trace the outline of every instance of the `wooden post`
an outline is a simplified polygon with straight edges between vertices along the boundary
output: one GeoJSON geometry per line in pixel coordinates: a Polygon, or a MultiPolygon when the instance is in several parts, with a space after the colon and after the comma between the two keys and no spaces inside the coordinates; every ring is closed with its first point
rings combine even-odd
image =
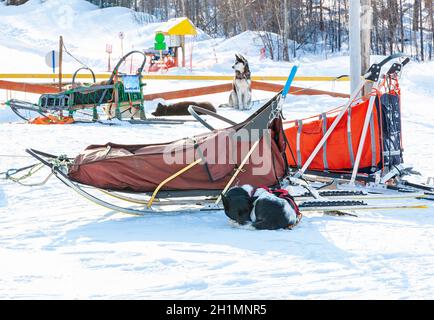
{"type": "Polygon", "coordinates": [[[349,33],[350,62],[351,93],[355,91],[361,81],[361,50],[360,27],[360,0],[350,0],[349,17],[349,22],[350,26],[349,33]]]}
{"type": "Polygon", "coordinates": [[[163,50],[159,50],[160,57],[159,62],[160,67],[160,71],[162,71],[163,67],[163,50]]]}
{"type": "Polygon", "coordinates": [[[185,51],[185,36],[183,35],[181,35],[181,40],[182,56],[182,67],[185,67],[186,66],[185,51]]]}
{"type": "Polygon", "coordinates": [[[177,67],[179,67],[178,56],[178,50],[179,48],[175,46],[174,48],[173,46],[174,54],[174,58],[176,66],[177,67]]]}
{"type": "Polygon", "coordinates": [[[59,92],[62,91],[62,69],[63,51],[63,38],[64,37],[60,36],[59,43],[59,92]]]}

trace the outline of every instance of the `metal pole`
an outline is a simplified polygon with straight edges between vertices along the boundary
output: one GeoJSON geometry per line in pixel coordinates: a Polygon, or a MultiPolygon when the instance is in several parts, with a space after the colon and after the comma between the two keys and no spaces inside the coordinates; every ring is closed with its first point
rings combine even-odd
{"type": "Polygon", "coordinates": [[[353,93],[358,86],[361,81],[361,46],[360,23],[360,0],[350,0],[349,17],[349,22],[350,26],[349,33],[350,64],[351,91],[353,93]]]}
{"type": "MultiPolygon", "coordinates": [[[[373,94],[370,98],[368,107],[364,122],[364,125],[362,130],[361,137],[359,143],[356,157],[353,168],[350,184],[354,185],[359,166],[362,153],[364,144],[366,139],[367,131],[372,113],[374,104],[377,96],[373,94]]],[[[380,79],[373,87],[374,92],[378,88],[380,79]]]]}
{"type": "Polygon", "coordinates": [[[324,144],[344,115],[347,110],[351,105],[355,99],[356,99],[360,92],[363,87],[365,81],[359,82],[358,86],[352,93],[351,97],[347,103],[342,109],[329,128],[315,148],[313,152],[310,155],[306,162],[303,166],[293,177],[297,178],[301,177],[308,168],[311,163],[324,144]]]}
{"type": "Polygon", "coordinates": [[[62,69],[63,51],[63,38],[64,37],[60,36],[59,45],[59,92],[62,91],[62,69]]]}

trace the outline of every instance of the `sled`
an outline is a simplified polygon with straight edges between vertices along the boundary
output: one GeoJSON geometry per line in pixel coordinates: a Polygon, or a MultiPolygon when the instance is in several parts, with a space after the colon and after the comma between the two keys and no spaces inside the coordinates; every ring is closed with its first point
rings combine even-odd
{"type": "MultiPolygon", "coordinates": [[[[163,151],[172,144],[159,145],[141,145],[131,146],[108,144],[104,146],[90,146],[85,152],[74,159],[55,156],[31,149],[25,150],[31,155],[49,168],[56,177],[80,195],[95,203],[110,209],[129,214],[142,215],[146,213],[158,211],[160,199],[188,198],[189,210],[196,211],[204,208],[203,200],[210,196],[214,200],[225,188],[239,168],[238,180],[242,183],[254,183],[258,181],[252,173],[255,164],[244,162],[248,158],[253,157],[251,150],[256,148],[259,142],[265,142],[258,147],[259,153],[254,156],[258,158],[266,154],[268,144],[272,157],[266,159],[270,167],[270,171],[260,177],[268,185],[275,185],[286,175],[286,167],[284,159],[284,146],[280,119],[274,115],[279,114],[277,108],[280,95],[277,95],[247,120],[228,129],[216,130],[212,133],[202,135],[172,143],[175,147],[179,145],[185,150],[194,151],[193,158],[190,163],[185,162],[165,167],[162,161],[163,151]],[[214,154],[207,147],[223,136],[233,140],[234,147],[239,154],[233,164],[214,164],[209,160],[220,151],[228,149],[225,143],[216,144],[218,149],[214,154]],[[119,206],[102,199],[101,194],[131,203],[140,203],[146,209],[136,209],[119,206]],[[257,136],[247,137],[248,141],[238,141],[236,134],[242,130],[251,131],[265,127],[271,130],[262,132],[257,136]],[[132,191],[148,199],[145,201],[139,201],[126,195],[132,191]],[[119,165],[120,170],[115,169],[116,174],[112,175],[107,165],[119,165]],[[137,167],[146,169],[150,173],[134,172],[137,167]],[[248,149],[247,154],[242,154],[242,147],[248,149]],[[225,135],[230,131],[232,135],[225,135]],[[99,196],[94,195],[99,192],[99,196]],[[99,181],[94,180],[98,177],[99,181]]],[[[208,206],[208,210],[220,210],[220,206],[208,206]]],[[[177,211],[182,203],[176,201],[177,211]]]]}
{"type": "MultiPolygon", "coordinates": [[[[85,198],[108,209],[130,214],[141,215],[151,212],[163,212],[172,205],[173,211],[221,210],[220,195],[234,184],[287,188],[303,188],[309,192],[298,196],[299,205],[302,211],[375,210],[395,208],[416,209],[427,208],[422,204],[404,204],[389,205],[370,203],[374,200],[408,198],[421,199],[434,189],[424,190],[414,185],[406,184],[403,178],[402,155],[401,132],[397,130],[399,117],[393,119],[394,123],[387,123],[380,113],[386,109],[380,108],[381,98],[377,96],[382,83],[393,80],[396,85],[399,71],[409,60],[394,64],[388,72],[381,74],[381,67],[390,60],[398,58],[402,55],[394,55],[371,67],[365,76],[364,80],[345,106],[333,114],[324,116],[314,124],[324,130],[316,138],[319,142],[308,145],[309,150],[296,150],[308,153],[300,157],[303,161],[299,163],[294,155],[294,134],[291,127],[284,128],[281,110],[283,102],[295,73],[293,69],[283,90],[267,102],[247,119],[239,124],[208,111],[206,113],[228,123],[229,127],[217,130],[199,117],[198,111],[204,111],[196,107],[189,107],[190,113],[210,131],[206,133],[163,144],[125,145],[111,144],[90,146],[74,158],[59,157],[31,149],[26,151],[50,169],[57,178],[85,198]],[[329,161],[329,166],[325,168],[321,150],[330,146],[334,138],[343,134],[339,130],[340,121],[351,112],[361,112],[359,126],[351,127],[353,135],[358,137],[353,144],[354,150],[354,162],[348,167],[337,162],[329,161]],[[373,91],[364,98],[356,97],[366,82],[374,82],[373,91]],[[268,170],[257,174],[259,159],[268,170]],[[225,154],[224,161],[213,161],[215,155],[225,154]],[[365,166],[365,161],[375,159],[375,170],[371,170],[373,162],[365,166]],[[341,190],[339,198],[329,192],[334,189],[341,190]],[[372,148],[366,159],[362,156],[366,148],[372,148]],[[370,125],[374,126],[374,135],[370,136],[370,125]],[[386,126],[396,125],[393,130],[385,130],[386,126]],[[117,205],[119,201],[130,206],[117,205]],[[327,189],[329,194],[320,194],[327,189]],[[373,150],[375,140],[375,158],[373,150]]],[[[399,90],[396,86],[394,94],[399,98],[399,90]]],[[[383,94],[393,94],[390,90],[383,94]]]]}
{"type": "MultiPolygon", "coordinates": [[[[283,90],[267,102],[246,120],[238,124],[221,116],[196,107],[190,107],[190,112],[204,124],[208,124],[197,113],[203,111],[231,125],[230,127],[216,130],[208,126],[212,132],[163,144],[129,145],[119,145],[113,144],[90,146],[80,155],[73,159],[63,156],[59,157],[31,149],[25,150],[31,155],[49,168],[56,177],[79,194],[92,201],[107,208],[130,214],[143,214],[159,206],[160,199],[194,197],[202,198],[213,195],[217,196],[234,182],[256,184],[259,178],[254,173],[260,166],[258,159],[262,161],[261,165],[268,169],[260,175],[261,182],[270,186],[279,184],[280,180],[284,178],[287,172],[281,114],[282,103],[298,68],[294,67],[283,90]],[[148,198],[145,209],[140,210],[117,206],[91,194],[100,191],[105,195],[129,202],[138,202],[125,195],[125,192],[139,193],[148,198]],[[182,160],[168,165],[164,157],[173,153],[182,160]],[[215,161],[221,154],[224,154],[224,161],[215,161]]],[[[213,209],[219,208],[217,202],[213,209]]]]}
{"type": "Polygon", "coordinates": [[[138,115],[141,120],[135,120],[134,124],[146,124],[151,123],[158,124],[163,123],[180,124],[185,123],[185,120],[155,118],[147,118],[145,113],[144,106],[143,88],[145,85],[142,81],[143,69],[146,62],[146,56],[140,51],[131,51],[119,60],[112,72],[108,80],[100,83],[96,83],[95,73],[89,68],[80,68],[73,74],[72,83],[69,89],[58,93],[47,93],[41,95],[37,104],[15,99],[8,100],[6,103],[16,115],[27,122],[41,124],[62,123],[62,120],[65,116],[83,122],[98,122],[100,117],[98,107],[103,106],[110,108],[114,108],[116,118],[121,120],[124,112],[130,112],[133,116],[138,115]],[[141,56],[143,60],[135,74],[124,74],[118,71],[128,58],[135,54],[141,56]],[[79,85],[76,82],[76,77],[81,70],[87,70],[91,73],[93,80],[93,84],[79,85]]]}
{"type": "MultiPolygon", "coordinates": [[[[410,61],[407,57],[402,63],[395,63],[384,75],[380,75],[381,67],[390,60],[402,55],[394,55],[371,67],[361,83],[347,103],[342,107],[309,118],[284,122],[285,130],[285,136],[288,142],[287,155],[289,166],[297,170],[295,177],[300,177],[307,173],[322,176],[339,176],[343,178],[350,174],[349,180],[353,185],[360,174],[365,174],[366,180],[373,179],[375,174],[385,177],[403,163],[403,151],[401,133],[400,89],[398,81],[398,75],[402,68],[410,61]],[[367,82],[373,83],[371,92],[361,97],[356,97],[367,82]]],[[[394,176],[390,175],[384,182],[390,179],[394,176]]]]}
{"type": "MultiPolygon", "coordinates": [[[[194,213],[202,211],[223,211],[223,206],[215,201],[221,193],[221,189],[214,190],[162,191],[158,194],[158,200],[152,203],[153,193],[122,192],[92,187],[71,180],[65,170],[73,159],[64,157],[59,157],[31,149],[25,150],[36,159],[51,169],[53,175],[78,194],[93,203],[110,210],[130,215],[141,216],[151,214],[159,214],[176,212],[181,213],[194,213]],[[148,206],[151,202],[152,207],[148,206]]],[[[355,216],[342,211],[377,210],[406,209],[425,209],[429,206],[422,204],[373,204],[368,202],[372,200],[425,199],[424,194],[416,191],[411,194],[390,193],[380,194],[371,194],[359,191],[333,192],[326,194],[319,201],[310,195],[299,195],[294,197],[302,213],[313,212],[339,212],[339,215],[355,216]]],[[[280,186],[287,186],[285,183],[280,186]]]]}

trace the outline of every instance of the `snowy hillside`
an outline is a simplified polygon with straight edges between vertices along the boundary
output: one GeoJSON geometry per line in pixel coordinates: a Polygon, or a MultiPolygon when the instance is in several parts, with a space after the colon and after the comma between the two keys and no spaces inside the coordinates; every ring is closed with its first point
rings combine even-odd
{"type": "MultiPolygon", "coordinates": [[[[258,231],[230,223],[222,211],[194,213],[156,213],[141,217],[132,217],[99,207],[80,197],[53,177],[43,186],[27,187],[0,179],[0,298],[129,299],[413,299],[434,299],[433,267],[434,263],[434,206],[425,200],[407,199],[406,204],[427,204],[430,208],[421,210],[385,210],[357,212],[358,217],[327,216],[322,213],[308,213],[294,230],[258,231]]],[[[0,6],[0,73],[21,72],[50,72],[44,61],[45,54],[58,46],[58,35],[63,35],[67,47],[77,58],[101,72],[106,70],[105,44],[113,43],[114,57],[120,56],[119,31],[125,32],[124,51],[134,48],[141,50],[153,45],[154,33],[162,23],[138,24],[130,10],[123,8],[99,9],[85,1],[32,0],[20,7],[0,6]]],[[[116,143],[131,144],[162,142],[208,131],[201,124],[192,121],[183,125],[121,125],[79,124],[60,126],[42,126],[23,124],[0,106],[0,172],[34,163],[23,150],[30,147],[50,153],[74,156],[90,144],[116,143]]],[[[298,75],[315,75],[336,76],[349,73],[348,56],[321,57],[311,55],[290,63],[260,60],[261,41],[255,32],[246,32],[230,39],[212,39],[203,34],[194,42],[193,74],[231,74],[234,55],[238,51],[248,58],[253,75],[287,75],[294,62],[300,65],[298,75]]],[[[402,96],[404,161],[422,173],[421,182],[434,175],[432,160],[434,156],[434,63],[412,63],[407,66],[402,76],[402,96]]],[[[295,96],[289,95],[282,111],[287,120],[320,113],[342,104],[347,100],[325,96],[295,96]]],[[[148,81],[146,92],[159,92],[215,84],[209,81],[148,81]]],[[[348,92],[348,83],[300,83],[296,85],[348,92]]],[[[242,121],[253,112],[224,109],[218,112],[234,121],[242,121]]],[[[199,101],[210,101],[217,105],[228,100],[228,93],[194,98],[199,101]]],[[[72,72],[81,65],[66,56],[65,72],[72,72]]],[[[273,94],[254,90],[253,100],[269,98],[273,94]]],[[[33,183],[43,180],[50,172],[44,169],[33,178],[33,183]]],[[[14,97],[36,101],[37,95],[13,93],[14,97]]],[[[189,74],[191,70],[179,68],[170,73],[189,74]]],[[[4,102],[8,94],[0,89],[0,102],[4,102]]],[[[208,119],[212,125],[223,127],[220,121],[208,119]]]]}
{"type": "MultiPolygon", "coordinates": [[[[0,5],[0,60],[3,73],[32,72],[52,72],[45,63],[45,56],[49,51],[58,49],[59,35],[63,36],[67,48],[78,59],[99,73],[107,70],[106,44],[112,44],[113,48],[112,61],[116,62],[121,55],[121,43],[118,32],[124,32],[123,48],[125,53],[133,49],[142,50],[153,46],[155,33],[162,26],[162,22],[150,23],[139,23],[132,10],[118,7],[101,9],[83,0],[64,1],[58,0],[30,0],[25,4],[17,7],[0,5]]],[[[248,57],[254,74],[261,75],[285,75],[292,64],[281,63],[277,65],[269,59],[260,62],[260,50],[263,46],[262,41],[256,32],[248,31],[229,39],[212,39],[200,31],[193,44],[193,70],[198,73],[221,73],[230,74],[235,51],[241,53],[248,57]]],[[[314,61],[322,60],[322,57],[311,56],[300,59],[303,64],[299,71],[299,75],[319,75],[338,76],[343,72],[348,74],[346,58],[338,57],[321,63],[321,69],[314,61]]],[[[65,73],[74,72],[81,65],[65,54],[65,73]]],[[[149,16],[145,20],[156,19],[149,16]]],[[[184,74],[187,70],[180,70],[184,74]]]]}

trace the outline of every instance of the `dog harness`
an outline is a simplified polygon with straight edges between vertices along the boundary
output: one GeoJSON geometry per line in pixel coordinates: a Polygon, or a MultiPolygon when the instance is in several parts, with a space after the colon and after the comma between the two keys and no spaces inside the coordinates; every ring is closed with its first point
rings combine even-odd
{"type": "Polygon", "coordinates": [[[287,226],[287,229],[291,229],[297,225],[298,225],[302,218],[302,214],[299,209],[298,205],[295,202],[294,198],[290,195],[288,191],[284,189],[272,189],[265,186],[259,186],[258,188],[253,191],[253,195],[259,187],[274,195],[279,198],[286,200],[289,204],[294,210],[296,214],[296,221],[294,224],[290,225],[287,226]]]}

